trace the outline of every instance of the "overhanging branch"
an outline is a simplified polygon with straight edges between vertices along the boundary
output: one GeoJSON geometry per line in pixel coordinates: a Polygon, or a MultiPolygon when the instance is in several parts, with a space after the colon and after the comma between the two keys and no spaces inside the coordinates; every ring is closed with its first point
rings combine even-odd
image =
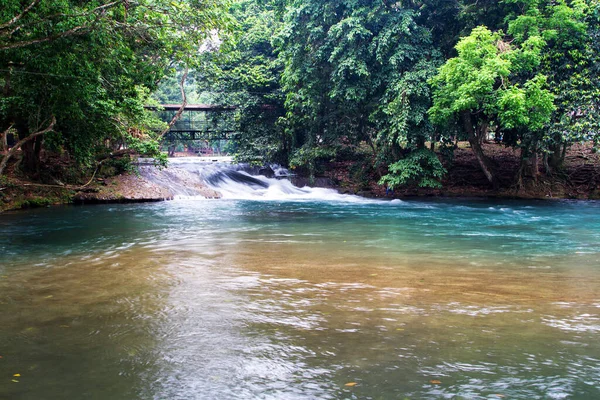
{"type": "Polygon", "coordinates": [[[0,25],[0,30],[2,30],[10,27],[16,23],[24,16],[34,7],[41,1],[39,0],[34,0],[31,4],[24,9],[20,14],[16,16],[4,24],[0,25]]]}
{"type": "Polygon", "coordinates": [[[8,152],[4,157],[0,163],[0,175],[2,175],[10,158],[16,153],[16,151],[20,149],[22,145],[34,139],[39,136],[41,136],[48,132],[52,131],[56,123],[56,118],[53,116],[50,123],[47,128],[33,133],[17,142],[8,152]]]}
{"type": "Polygon", "coordinates": [[[182,97],[182,102],[181,106],[166,128],[160,133],[159,138],[162,138],[173,126],[179,119],[183,113],[187,104],[187,98],[184,87],[187,76],[189,71],[189,67],[186,67],[183,74],[182,78],[180,82],[180,89],[182,97]]]}

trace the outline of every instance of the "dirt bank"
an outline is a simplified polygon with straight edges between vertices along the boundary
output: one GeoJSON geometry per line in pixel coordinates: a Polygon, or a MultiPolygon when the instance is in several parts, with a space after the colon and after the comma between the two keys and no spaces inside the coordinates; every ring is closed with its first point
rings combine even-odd
{"type": "MultiPolygon", "coordinates": [[[[460,143],[454,154],[453,160],[443,160],[448,172],[443,180],[441,189],[435,189],[412,187],[396,188],[393,194],[387,196],[399,198],[414,196],[477,197],[515,198],[530,199],[600,199],[600,154],[593,152],[591,146],[575,145],[569,151],[565,159],[564,169],[551,175],[545,174],[542,167],[537,180],[531,179],[520,186],[515,184],[519,168],[519,152],[497,144],[484,144],[486,154],[492,159],[500,180],[500,186],[496,191],[492,188],[479,166],[471,150],[466,143],[460,143]]],[[[377,183],[378,177],[374,171],[357,171],[357,162],[347,161],[327,164],[325,176],[336,182],[342,192],[353,193],[370,197],[385,197],[385,188],[377,183]]]]}
{"type": "MultiPolygon", "coordinates": [[[[398,188],[389,196],[398,198],[416,196],[521,198],[528,199],[600,199],[600,155],[593,152],[590,146],[576,145],[568,152],[563,170],[552,175],[541,174],[537,180],[531,180],[520,186],[515,185],[519,164],[519,154],[513,150],[500,145],[492,144],[485,145],[485,151],[493,161],[498,172],[501,184],[497,191],[492,188],[481,171],[472,151],[462,142],[455,151],[453,160],[444,160],[448,172],[443,181],[442,189],[432,189],[412,187],[398,188]]],[[[48,206],[54,204],[82,203],[135,202],[161,201],[172,199],[175,194],[162,186],[134,173],[129,173],[107,178],[95,178],[83,186],[42,184],[24,179],[13,172],[0,178],[0,211],[32,207],[48,206]]],[[[377,183],[378,177],[372,169],[364,167],[368,162],[345,161],[328,163],[325,167],[325,172],[320,181],[327,182],[326,186],[334,185],[340,192],[356,194],[368,197],[385,197],[385,188],[377,183]]],[[[219,198],[219,193],[194,183],[196,193],[207,198],[219,198]]],[[[301,178],[297,184],[307,184],[301,178]]]]}
{"type": "MultiPolygon", "coordinates": [[[[107,178],[95,178],[88,184],[84,186],[40,184],[15,177],[3,177],[0,183],[0,212],[10,210],[72,203],[81,204],[114,203],[141,202],[152,202],[170,200],[175,196],[170,190],[134,173],[127,173],[107,178]]],[[[207,187],[200,187],[196,184],[195,190],[198,194],[207,198],[219,198],[220,194],[207,187]]]]}

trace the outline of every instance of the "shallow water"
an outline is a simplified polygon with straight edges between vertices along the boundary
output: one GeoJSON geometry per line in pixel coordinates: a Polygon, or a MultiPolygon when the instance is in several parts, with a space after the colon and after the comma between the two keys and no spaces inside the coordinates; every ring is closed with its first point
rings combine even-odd
{"type": "Polygon", "coordinates": [[[3,215],[0,224],[0,398],[15,399],[256,399],[416,399],[445,398],[600,399],[600,204],[595,202],[369,201],[348,198],[331,200],[250,201],[246,200],[176,201],[155,204],[50,208],[3,215]]]}

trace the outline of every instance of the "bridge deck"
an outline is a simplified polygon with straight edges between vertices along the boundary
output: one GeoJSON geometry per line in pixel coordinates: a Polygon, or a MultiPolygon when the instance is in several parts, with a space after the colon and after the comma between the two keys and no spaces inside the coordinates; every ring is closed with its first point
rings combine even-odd
{"type": "MultiPolygon", "coordinates": [[[[208,112],[231,111],[237,108],[234,106],[216,105],[210,104],[187,104],[184,108],[185,111],[201,111],[208,112]]],[[[158,106],[152,106],[148,105],[143,107],[150,110],[156,110],[160,108],[164,109],[166,111],[177,111],[181,108],[181,104],[161,104],[158,106]]]]}
{"type": "MultiPolygon", "coordinates": [[[[205,140],[228,139],[235,132],[233,129],[234,124],[232,119],[234,115],[230,112],[235,110],[236,106],[229,106],[206,104],[189,104],[184,107],[184,111],[165,136],[164,140],[171,141],[175,140],[184,141],[205,140]]],[[[181,109],[181,104],[162,104],[158,106],[145,106],[146,109],[155,111],[162,121],[169,123],[176,114],[181,109]]]]}

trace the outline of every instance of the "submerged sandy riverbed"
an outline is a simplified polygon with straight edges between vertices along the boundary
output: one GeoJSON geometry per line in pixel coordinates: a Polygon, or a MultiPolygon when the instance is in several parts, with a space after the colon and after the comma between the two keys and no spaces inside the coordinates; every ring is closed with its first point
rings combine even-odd
{"type": "Polygon", "coordinates": [[[142,398],[449,398],[558,398],[595,399],[600,393],[600,292],[599,215],[597,203],[449,201],[411,202],[363,200],[240,200],[222,199],[44,209],[6,215],[0,221],[0,304],[1,377],[0,397],[60,399],[82,397],[119,399],[142,398]]]}

